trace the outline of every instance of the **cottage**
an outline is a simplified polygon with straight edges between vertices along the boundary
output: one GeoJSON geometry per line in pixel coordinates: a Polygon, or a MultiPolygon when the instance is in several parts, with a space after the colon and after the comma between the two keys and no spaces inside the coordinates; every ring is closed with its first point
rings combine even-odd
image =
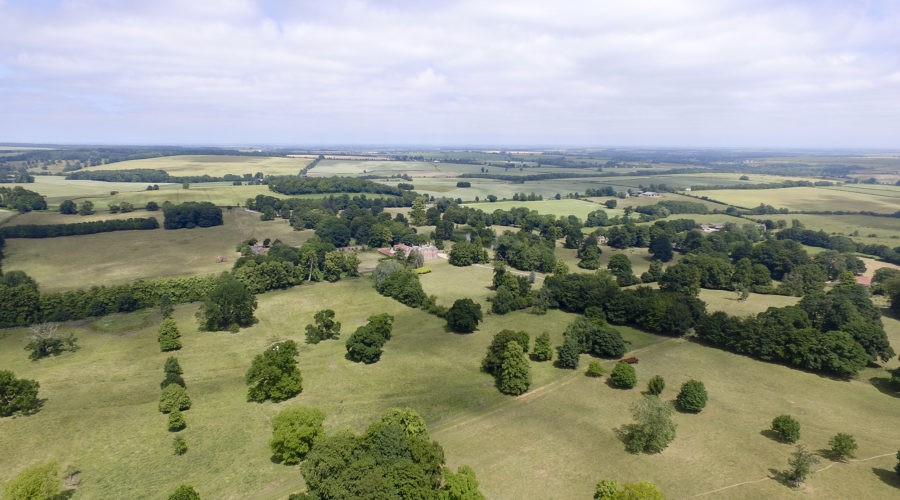
{"type": "Polygon", "coordinates": [[[862,285],[867,287],[871,287],[872,283],[872,277],[862,276],[855,276],[855,280],[857,284],[862,285]]]}
{"type": "Polygon", "coordinates": [[[438,248],[431,244],[423,245],[409,246],[401,243],[389,248],[379,248],[378,252],[388,257],[394,257],[399,253],[405,258],[407,258],[413,250],[422,255],[424,260],[433,260],[438,258],[438,248]]]}
{"type": "Polygon", "coordinates": [[[599,235],[598,237],[597,235],[597,241],[598,245],[601,244],[606,244],[608,240],[608,238],[607,237],[603,235],[599,235]]]}
{"type": "Polygon", "coordinates": [[[646,191],[641,193],[640,192],[639,196],[644,197],[653,197],[657,198],[661,196],[659,193],[651,191],[646,191]]]}

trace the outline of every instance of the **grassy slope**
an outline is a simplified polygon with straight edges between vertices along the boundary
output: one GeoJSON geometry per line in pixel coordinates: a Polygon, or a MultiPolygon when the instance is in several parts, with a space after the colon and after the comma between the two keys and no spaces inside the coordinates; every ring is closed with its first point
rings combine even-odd
{"type": "MultiPolygon", "coordinates": [[[[123,283],[146,278],[215,273],[230,270],[234,259],[239,256],[235,250],[237,243],[252,237],[278,239],[297,246],[310,237],[313,231],[294,231],[283,218],[267,222],[259,222],[259,215],[241,209],[223,210],[225,224],[217,227],[174,230],[161,229],[142,231],[115,232],[44,239],[8,239],[4,247],[3,270],[23,270],[38,281],[43,291],[54,291],[88,287],[94,285],[123,283]],[[215,262],[217,255],[227,256],[228,262],[221,264],[215,262]]],[[[81,221],[80,216],[54,216],[67,217],[72,221],[81,221]]],[[[137,217],[146,216],[147,211],[135,211],[137,217]]]]}
{"type": "Polygon", "coordinates": [[[748,208],[752,208],[762,203],[791,210],[869,211],[892,214],[900,209],[900,188],[884,189],[877,193],[846,189],[842,186],[833,188],[819,188],[805,187],[753,190],[720,190],[698,191],[693,194],[700,196],[706,196],[711,199],[748,208]]]}
{"type": "Polygon", "coordinates": [[[254,174],[259,171],[265,175],[296,175],[313,160],[306,158],[211,155],[177,155],[172,156],[126,161],[91,167],[85,170],[107,170],[152,169],[163,170],[174,176],[191,176],[206,175],[221,177],[227,174],[242,175],[247,173],[254,174]]]}

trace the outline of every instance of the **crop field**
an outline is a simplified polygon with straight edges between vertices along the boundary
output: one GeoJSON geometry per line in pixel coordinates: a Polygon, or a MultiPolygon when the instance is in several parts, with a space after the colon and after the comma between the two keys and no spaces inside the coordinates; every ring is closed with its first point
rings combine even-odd
{"type": "MultiPolygon", "coordinates": [[[[658,337],[627,328],[619,329],[637,358],[638,388],[626,391],[611,389],[604,381],[583,376],[588,357],[583,355],[581,371],[560,370],[547,363],[532,363],[532,389],[521,397],[502,396],[478,367],[492,335],[503,328],[523,329],[535,335],[548,330],[556,346],[572,316],[555,310],[542,317],[520,312],[502,316],[488,315],[478,331],[467,336],[448,333],[440,319],[377,295],[366,278],[298,287],[259,296],[258,324],[235,333],[196,331],[195,305],[178,306],[175,313],[185,347],[177,353],[194,406],[186,412],[188,453],[182,457],[171,456],[171,436],[156,406],[165,354],[158,352],[155,336],[160,316],[151,310],[69,324],[82,349],[36,362],[27,361],[23,347],[26,329],[0,331],[0,365],[40,382],[45,405],[35,416],[0,420],[0,482],[28,466],[55,459],[82,472],[77,495],[86,498],[157,498],[182,483],[194,484],[206,498],[282,498],[303,488],[297,468],[271,463],[268,445],[271,417],[285,406],[308,405],[324,409],[329,433],[347,425],[358,431],[389,406],[413,407],[427,420],[432,437],[443,445],[449,466],[471,465],[487,498],[589,498],[599,478],[653,482],[671,498],[685,498],[724,488],[711,498],[801,498],[814,491],[818,497],[837,498],[847,491],[865,491],[868,498],[890,498],[895,490],[892,468],[900,433],[900,399],[879,392],[867,379],[883,372],[871,368],[855,381],[845,382],[756,361],[683,340],[658,337]],[[303,340],[302,328],[317,310],[327,307],[337,311],[344,339],[371,314],[386,312],[395,315],[394,333],[379,364],[363,365],[345,360],[343,341],[301,346],[299,360],[305,391],[284,403],[247,403],[243,378],[253,356],[278,339],[303,340]],[[681,382],[693,377],[704,381],[711,395],[708,407],[698,415],[676,414],[677,438],[664,452],[654,455],[628,455],[614,430],[630,421],[627,408],[654,373],[668,381],[662,399],[672,400],[681,382]],[[772,441],[763,432],[775,414],[793,413],[803,425],[802,442],[817,451],[837,432],[852,432],[860,445],[858,462],[834,465],[812,476],[804,491],[795,491],[767,477],[784,468],[793,447],[772,441]]],[[[890,340],[900,342],[898,323],[887,319],[890,340]]]]}
{"type": "Polygon", "coordinates": [[[597,173],[595,169],[587,169],[552,167],[533,167],[521,168],[433,161],[338,160],[322,160],[314,168],[309,171],[310,176],[318,177],[335,175],[344,176],[381,175],[388,177],[398,174],[405,174],[415,178],[445,177],[458,177],[463,174],[488,173],[498,175],[510,175],[514,176],[553,173],[581,174],[588,175],[597,173]]]}
{"type": "Polygon", "coordinates": [[[522,207],[536,211],[540,214],[562,216],[574,215],[584,221],[589,213],[601,209],[605,211],[609,217],[625,215],[622,209],[608,209],[604,206],[578,199],[566,199],[558,200],[552,199],[540,201],[507,201],[472,203],[465,205],[490,213],[496,210],[508,210],[518,207],[522,207]]]}
{"type": "MultiPolygon", "coordinates": [[[[130,191],[144,191],[148,185],[144,183],[110,182],[82,180],[68,180],[60,176],[35,176],[35,182],[22,186],[47,197],[48,205],[55,206],[67,199],[78,199],[90,197],[108,196],[111,191],[125,192],[130,191]]],[[[160,184],[161,190],[166,188],[167,184],[160,184]]]]}
{"type": "MultiPolygon", "coordinates": [[[[294,231],[286,220],[281,219],[265,222],[259,222],[259,215],[240,209],[224,210],[224,225],[207,228],[168,230],[161,229],[151,230],[114,232],[43,239],[7,239],[4,251],[3,270],[23,270],[34,278],[44,291],[56,291],[130,282],[139,279],[215,273],[230,270],[234,259],[239,256],[235,250],[238,243],[252,237],[278,239],[293,245],[299,245],[311,236],[313,231],[294,231]],[[227,263],[215,263],[219,254],[227,257],[227,263]]],[[[149,213],[141,210],[126,215],[144,217],[149,213]]],[[[81,216],[60,216],[72,221],[79,221],[81,216]]]]}
{"type": "Polygon", "coordinates": [[[601,205],[610,200],[617,200],[617,208],[623,209],[628,206],[637,207],[641,206],[654,205],[662,201],[684,201],[703,204],[710,210],[718,209],[723,210],[728,207],[722,204],[685,195],[675,193],[661,192],[659,197],[651,197],[633,196],[623,199],[616,197],[594,197],[582,198],[601,205]]]}
{"type": "Polygon", "coordinates": [[[878,195],[847,190],[842,186],[837,187],[804,187],[752,190],[719,190],[699,191],[695,193],[722,202],[745,208],[751,208],[763,203],[779,208],[802,211],[818,211],[822,210],[841,211],[868,211],[884,213],[893,213],[900,210],[900,188],[878,195]]]}
{"type": "MultiPolygon", "coordinates": [[[[142,191],[123,192],[110,196],[94,197],[86,198],[94,203],[96,209],[105,210],[111,204],[118,204],[124,201],[131,203],[136,207],[144,207],[148,201],[155,201],[160,205],[166,201],[178,204],[190,201],[198,202],[207,201],[219,206],[235,206],[244,205],[247,199],[261,194],[278,198],[287,198],[288,196],[270,191],[266,185],[247,185],[237,186],[207,185],[212,183],[195,183],[190,185],[190,189],[183,189],[181,185],[172,185],[167,189],[161,189],[153,191],[140,190],[142,191]]],[[[324,195],[312,195],[320,198],[324,195]]]]}
{"type": "Polygon", "coordinates": [[[177,155],[154,158],[117,162],[91,167],[86,170],[109,170],[150,169],[163,170],[173,176],[196,176],[207,175],[215,177],[221,177],[227,174],[239,175],[261,173],[265,175],[296,175],[313,160],[306,158],[245,156],[213,155],[177,155]]]}

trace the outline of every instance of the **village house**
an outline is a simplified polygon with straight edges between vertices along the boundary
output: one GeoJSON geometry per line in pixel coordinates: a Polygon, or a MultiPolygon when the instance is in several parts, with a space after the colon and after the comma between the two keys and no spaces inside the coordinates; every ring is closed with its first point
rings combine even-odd
{"type": "Polygon", "coordinates": [[[423,245],[409,246],[401,243],[388,248],[379,248],[377,251],[383,255],[390,257],[396,256],[398,252],[401,252],[404,258],[408,257],[412,251],[417,251],[426,261],[433,260],[438,258],[438,248],[431,244],[423,245]]]}

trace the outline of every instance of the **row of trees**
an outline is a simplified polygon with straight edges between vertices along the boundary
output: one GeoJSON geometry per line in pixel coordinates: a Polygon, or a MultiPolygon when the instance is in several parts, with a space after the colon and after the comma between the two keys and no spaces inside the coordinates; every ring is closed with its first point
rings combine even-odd
{"type": "Polygon", "coordinates": [[[158,220],[152,216],[145,218],[134,218],[115,220],[109,220],[64,224],[35,225],[31,224],[8,226],[0,227],[0,236],[7,238],[48,238],[64,236],[80,235],[127,230],[150,230],[159,228],[158,220]]]}

